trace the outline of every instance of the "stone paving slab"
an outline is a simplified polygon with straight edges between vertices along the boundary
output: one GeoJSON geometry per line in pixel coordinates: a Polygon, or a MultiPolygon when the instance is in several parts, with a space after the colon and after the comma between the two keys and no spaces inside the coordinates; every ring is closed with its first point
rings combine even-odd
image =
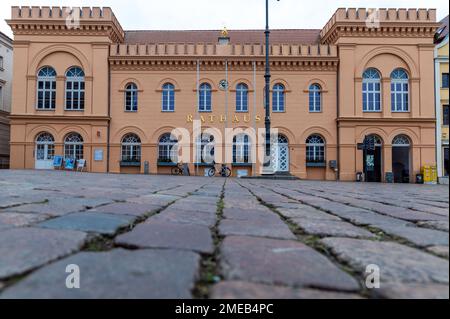
{"type": "Polygon", "coordinates": [[[295,218],[290,221],[297,225],[301,228],[308,234],[324,237],[338,237],[361,238],[376,238],[376,236],[370,232],[366,230],[352,225],[352,224],[341,221],[329,220],[320,220],[300,218],[295,218]]]}
{"type": "Polygon", "coordinates": [[[108,252],[83,252],[43,268],[32,274],[16,285],[6,290],[0,295],[0,299],[20,298],[59,299],[165,299],[179,298],[186,299],[192,298],[191,291],[198,275],[200,256],[192,252],[169,250],[150,250],[128,251],[121,249],[116,249],[108,252]],[[80,289],[67,289],[65,285],[67,275],[66,267],[71,264],[79,265],[80,271],[80,289]]]}
{"type": "Polygon", "coordinates": [[[348,293],[324,291],[305,288],[294,288],[278,286],[260,284],[238,281],[224,281],[212,287],[211,298],[216,299],[242,299],[247,300],[258,299],[262,300],[299,299],[361,299],[360,295],[348,293]]]}
{"type": "Polygon", "coordinates": [[[272,285],[282,285],[294,287],[312,287],[344,291],[356,291],[360,289],[356,280],[336,266],[322,255],[305,245],[296,241],[279,240],[250,237],[226,237],[221,246],[221,266],[227,280],[247,281],[272,285]]]}
{"type": "Polygon", "coordinates": [[[211,234],[209,228],[204,226],[184,224],[162,221],[154,221],[151,219],[147,222],[139,225],[131,232],[121,235],[116,238],[116,244],[120,245],[137,247],[142,248],[164,248],[190,250],[203,253],[212,253],[214,249],[211,234]]]}
{"type": "Polygon", "coordinates": [[[374,292],[378,297],[390,299],[421,299],[419,300],[428,299],[449,299],[449,286],[441,284],[383,284],[380,288],[375,290],[374,292]]]}
{"type": "Polygon", "coordinates": [[[176,209],[182,211],[189,210],[193,210],[201,212],[209,213],[213,213],[217,212],[217,203],[211,204],[199,204],[201,203],[193,204],[192,202],[188,202],[182,201],[181,200],[170,206],[172,209],[176,209]]]}
{"type": "Polygon", "coordinates": [[[266,219],[252,220],[224,220],[220,223],[219,227],[219,231],[220,235],[225,236],[239,235],[271,238],[280,239],[288,239],[295,240],[296,236],[291,232],[288,226],[279,219],[272,219],[264,218],[266,219]]]}
{"type": "Polygon", "coordinates": [[[449,284],[449,265],[448,261],[410,247],[391,242],[380,242],[364,240],[340,238],[327,238],[320,241],[326,246],[340,259],[344,261],[357,271],[364,273],[368,265],[374,264],[380,266],[381,276],[381,281],[385,283],[438,283],[449,284]]]}
{"type": "Polygon", "coordinates": [[[42,215],[21,213],[11,213],[5,212],[0,214],[0,229],[3,225],[5,227],[3,228],[22,227],[29,226],[45,220],[51,217],[46,215],[42,215]]]}
{"type": "Polygon", "coordinates": [[[152,221],[158,221],[174,223],[189,224],[199,225],[208,227],[212,227],[216,224],[217,220],[216,214],[212,214],[203,212],[189,211],[184,211],[174,210],[170,209],[170,210],[165,211],[151,218],[152,221]]]}
{"type": "Polygon", "coordinates": [[[279,216],[268,209],[263,209],[259,210],[255,209],[230,208],[225,208],[223,211],[223,216],[225,219],[238,220],[248,221],[257,220],[266,220],[268,219],[273,222],[280,222],[281,220],[279,216]]]}
{"type": "Polygon", "coordinates": [[[278,208],[277,211],[283,216],[287,218],[305,218],[309,219],[328,220],[333,220],[337,221],[341,220],[340,218],[311,207],[311,206],[302,205],[297,208],[278,208]]]}
{"type": "Polygon", "coordinates": [[[160,210],[163,207],[159,205],[144,204],[128,203],[115,203],[108,205],[99,207],[88,211],[90,213],[102,213],[122,215],[127,215],[139,217],[147,217],[153,212],[160,210]]]}
{"type": "Polygon", "coordinates": [[[431,252],[437,255],[448,259],[449,257],[449,246],[435,246],[427,248],[427,251],[431,252]]]}
{"type": "Polygon", "coordinates": [[[87,238],[87,234],[79,231],[66,231],[48,229],[32,228],[17,228],[1,231],[0,232],[0,280],[19,275],[44,265],[52,261],[70,254],[80,249],[84,244],[87,238]]]}
{"type": "Polygon", "coordinates": [[[388,234],[403,238],[416,245],[422,247],[434,246],[439,245],[449,245],[449,233],[430,229],[420,228],[414,226],[392,225],[378,225],[379,229],[388,234]]]}
{"type": "Polygon", "coordinates": [[[449,232],[449,222],[443,221],[430,221],[426,222],[419,222],[418,225],[422,227],[438,230],[449,232]]]}
{"type": "Polygon", "coordinates": [[[127,203],[128,202],[139,204],[143,204],[159,206],[165,206],[175,201],[180,199],[182,197],[169,195],[153,194],[149,194],[151,195],[145,195],[137,197],[135,197],[127,199],[127,203]]]}
{"type": "Polygon", "coordinates": [[[113,235],[121,229],[125,227],[131,226],[136,219],[136,217],[128,215],[115,215],[103,213],[96,213],[86,212],[84,213],[76,213],[60,217],[43,222],[37,225],[39,227],[66,230],[78,230],[80,231],[97,233],[105,235],[113,235]]]}

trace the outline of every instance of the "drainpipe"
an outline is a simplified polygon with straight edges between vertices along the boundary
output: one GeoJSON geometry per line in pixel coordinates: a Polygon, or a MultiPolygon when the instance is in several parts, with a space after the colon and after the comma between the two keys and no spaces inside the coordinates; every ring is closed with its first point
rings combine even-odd
{"type": "MultiPolygon", "coordinates": [[[[107,173],[110,173],[110,136],[111,116],[111,68],[110,63],[108,58],[108,115],[107,136],[107,173]]],[[[111,52],[109,52],[109,57],[111,54],[111,52]]],[[[108,49],[111,50],[111,47],[108,49]]]]}
{"type": "MultiPolygon", "coordinates": [[[[340,59],[339,59],[337,71],[336,92],[337,119],[336,123],[337,135],[336,133],[337,139],[337,167],[338,171],[336,175],[336,180],[339,181],[340,179],[341,170],[340,157],[340,132],[339,128],[340,122],[339,123],[340,111],[340,87],[339,83],[340,73],[340,59]]],[[[337,46],[338,53],[338,57],[340,57],[340,53],[339,46],[337,46]]]]}

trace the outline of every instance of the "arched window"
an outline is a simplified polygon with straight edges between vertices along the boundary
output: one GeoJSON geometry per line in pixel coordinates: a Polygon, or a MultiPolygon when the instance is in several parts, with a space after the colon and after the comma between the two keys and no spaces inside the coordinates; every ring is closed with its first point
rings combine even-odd
{"type": "Polygon", "coordinates": [[[215,157],[215,140],[213,135],[205,133],[202,134],[202,135],[197,138],[197,147],[196,145],[197,153],[197,162],[200,163],[206,163],[210,164],[214,163],[215,157]]]}
{"type": "Polygon", "coordinates": [[[321,112],[321,87],[317,84],[312,84],[309,88],[309,111],[312,112],[321,112]]]}
{"type": "Polygon", "coordinates": [[[199,94],[199,112],[211,112],[212,110],[212,90],[211,85],[207,83],[203,83],[200,87],[199,94]]]}
{"type": "Polygon", "coordinates": [[[85,76],[84,72],[81,68],[77,67],[71,67],[66,73],[66,110],[84,110],[85,104],[85,76]]]}
{"type": "Polygon", "coordinates": [[[391,108],[393,112],[409,112],[409,79],[408,75],[405,70],[401,69],[397,69],[392,72],[391,77],[391,108]]]}
{"type": "Polygon", "coordinates": [[[54,137],[50,134],[46,132],[39,134],[37,138],[36,139],[36,160],[52,160],[54,157],[54,137]]]}
{"type": "Polygon", "coordinates": [[[125,91],[125,110],[128,112],[134,112],[138,111],[138,90],[137,85],[133,83],[130,83],[126,86],[125,91]]]}
{"type": "Polygon", "coordinates": [[[167,83],[163,85],[162,90],[162,111],[165,112],[174,112],[175,110],[175,87],[172,83],[167,83]]]}
{"type": "Polygon", "coordinates": [[[37,85],[37,109],[42,110],[54,110],[56,106],[56,73],[54,69],[50,67],[44,67],[38,72],[37,85]]]}
{"type": "Polygon", "coordinates": [[[236,90],[236,112],[248,112],[248,87],[245,83],[241,83],[237,85],[236,90]]]}
{"type": "Polygon", "coordinates": [[[411,143],[408,137],[404,135],[397,135],[393,140],[392,145],[396,147],[409,147],[411,143]]]}
{"type": "Polygon", "coordinates": [[[82,159],[83,159],[83,139],[80,134],[76,133],[71,133],[66,136],[66,137],[64,141],[64,154],[65,158],[69,158],[77,160],[82,159]]]}
{"type": "Polygon", "coordinates": [[[141,160],[141,141],[139,137],[135,134],[128,134],[123,137],[122,142],[122,161],[125,162],[140,162],[141,160]]]}
{"type": "Polygon", "coordinates": [[[159,141],[159,157],[158,162],[166,162],[170,163],[174,162],[174,163],[178,162],[178,150],[177,145],[178,141],[169,133],[162,135],[159,141]]]}
{"type": "Polygon", "coordinates": [[[370,68],[365,71],[363,75],[363,82],[362,86],[363,94],[363,112],[377,112],[381,111],[381,78],[380,74],[376,69],[370,68]]]}
{"type": "Polygon", "coordinates": [[[306,141],[306,159],[307,163],[325,163],[325,142],[323,138],[321,136],[317,135],[310,135],[306,141]]]}
{"type": "Polygon", "coordinates": [[[285,110],[285,86],[279,83],[274,85],[273,90],[273,104],[272,109],[273,107],[273,112],[284,112],[285,110]]]}
{"type": "Polygon", "coordinates": [[[233,163],[250,163],[250,140],[248,135],[246,134],[241,134],[233,137],[233,163]]]}

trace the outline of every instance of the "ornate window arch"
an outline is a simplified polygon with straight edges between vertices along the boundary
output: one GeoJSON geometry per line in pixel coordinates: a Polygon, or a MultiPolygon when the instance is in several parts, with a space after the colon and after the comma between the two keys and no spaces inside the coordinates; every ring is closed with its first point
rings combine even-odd
{"type": "Polygon", "coordinates": [[[160,137],[158,144],[159,152],[158,150],[159,155],[158,162],[174,162],[174,163],[178,162],[178,150],[177,143],[178,145],[178,140],[171,135],[170,133],[166,133],[160,137]]]}
{"type": "Polygon", "coordinates": [[[65,100],[66,110],[84,110],[85,104],[85,74],[83,70],[79,67],[71,67],[66,73],[66,91],[65,100]]]}
{"type": "Polygon", "coordinates": [[[403,135],[398,135],[393,139],[392,144],[393,146],[398,147],[409,147],[411,146],[411,142],[408,136],[401,134],[403,135]]]}
{"type": "Polygon", "coordinates": [[[233,163],[250,163],[251,158],[250,157],[250,149],[251,145],[249,136],[246,134],[240,134],[233,137],[233,163]]]}
{"type": "Polygon", "coordinates": [[[162,111],[165,112],[174,112],[175,110],[175,85],[171,83],[165,83],[162,87],[162,111]]]}
{"type": "Polygon", "coordinates": [[[239,83],[236,87],[236,112],[248,112],[248,95],[249,89],[247,84],[243,83],[239,83]]]}
{"type": "Polygon", "coordinates": [[[54,145],[54,136],[47,132],[42,132],[37,136],[36,141],[36,159],[39,160],[52,160],[54,157],[55,152],[54,145]]]}
{"type": "Polygon", "coordinates": [[[409,78],[408,73],[403,69],[399,68],[394,70],[391,74],[391,108],[393,112],[409,112],[409,78]]]}
{"type": "Polygon", "coordinates": [[[208,83],[202,83],[199,88],[199,112],[211,112],[212,110],[212,88],[210,84],[208,83]]]}
{"type": "Polygon", "coordinates": [[[37,76],[37,109],[42,110],[54,110],[56,107],[56,71],[51,67],[46,66],[40,69],[37,76]]]}
{"type": "Polygon", "coordinates": [[[280,83],[276,83],[273,88],[272,99],[272,111],[275,112],[285,112],[285,97],[286,89],[284,85],[280,83]]]}
{"type": "Polygon", "coordinates": [[[133,133],[131,133],[126,135],[122,138],[122,161],[125,162],[140,162],[141,160],[141,142],[140,137],[133,133]]]}
{"type": "Polygon", "coordinates": [[[137,112],[138,110],[138,88],[136,84],[134,83],[128,83],[125,88],[125,111],[130,112],[137,112]]]}
{"type": "Polygon", "coordinates": [[[83,141],[84,143],[82,136],[77,133],[74,132],[67,134],[64,140],[64,154],[65,158],[71,158],[76,160],[83,159],[83,141]]]}
{"type": "Polygon", "coordinates": [[[381,112],[381,77],[379,71],[373,68],[368,68],[363,74],[362,90],[363,92],[363,112],[381,112]]]}
{"type": "Polygon", "coordinates": [[[306,141],[306,159],[307,163],[325,163],[325,148],[326,144],[325,141],[322,136],[315,134],[310,136],[309,136],[306,141]]]}
{"type": "Polygon", "coordinates": [[[320,85],[316,83],[313,83],[309,88],[309,112],[321,112],[322,110],[322,89],[320,85]]]}

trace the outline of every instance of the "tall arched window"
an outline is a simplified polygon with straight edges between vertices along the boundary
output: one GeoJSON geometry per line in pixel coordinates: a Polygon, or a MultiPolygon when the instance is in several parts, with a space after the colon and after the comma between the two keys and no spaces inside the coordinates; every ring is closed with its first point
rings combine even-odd
{"type": "Polygon", "coordinates": [[[248,135],[246,134],[241,134],[233,137],[233,163],[250,163],[250,140],[248,135]]]}
{"type": "Polygon", "coordinates": [[[248,87],[245,83],[241,83],[237,85],[236,90],[236,112],[248,112],[248,87]]]}
{"type": "Polygon", "coordinates": [[[376,69],[370,68],[365,71],[363,75],[363,82],[362,86],[363,94],[363,112],[377,112],[381,111],[381,78],[380,74],[376,69]]]}
{"type": "Polygon", "coordinates": [[[42,110],[54,110],[56,106],[56,73],[54,69],[50,67],[44,67],[38,72],[37,85],[37,109],[42,110]]]}
{"type": "Polygon", "coordinates": [[[273,90],[273,107],[272,105],[273,112],[284,112],[285,110],[285,88],[283,84],[278,83],[274,85],[273,90]]]}
{"type": "Polygon", "coordinates": [[[175,110],[175,87],[172,83],[167,83],[163,85],[162,90],[162,111],[165,112],[174,112],[175,110]]]}
{"type": "Polygon", "coordinates": [[[319,135],[310,135],[306,141],[306,159],[307,163],[318,163],[322,164],[325,163],[325,142],[323,138],[319,135]]]}
{"type": "Polygon", "coordinates": [[[141,141],[139,137],[135,134],[128,134],[123,137],[122,142],[122,161],[125,162],[140,162],[141,160],[141,141]]]}
{"type": "Polygon", "coordinates": [[[80,134],[76,133],[71,133],[66,136],[66,137],[64,141],[64,154],[65,158],[69,158],[77,160],[82,159],[83,159],[83,139],[80,134]]]}
{"type": "Polygon", "coordinates": [[[54,137],[50,134],[45,132],[38,135],[36,139],[36,160],[52,160],[54,156],[55,151],[54,150],[54,137]]]}
{"type": "Polygon", "coordinates": [[[211,164],[214,162],[215,158],[215,140],[213,135],[205,133],[203,133],[202,135],[197,138],[196,153],[197,151],[197,162],[200,163],[206,163],[211,164]]]}
{"type": "Polygon", "coordinates": [[[391,108],[393,112],[409,112],[409,79],[408,75],[405,70],[401,69],[397,69],[392,72],[391,77],[391,108]]]}
{"type": "Polygon", "coordinates": [[[66,110],[84,110],[85,104],[85,76],[84,72],[81,68],[77,67],[71,67],[66,73],[66,110]]]}
{"type": "Polygon", "coordinates": [[[138,111],[138,89],[137,85],[133,83],[130,83],[126,86],[125,91],[125,110],[128,112],[134,112],[138,111]]]}
{"type": "Polygon", "coordinates": [[[321,112],[321,87],[317,84],[312,84],[309,88],[309,111],[312,112],[321,112]]]}
{"type": "Polygon", "coordinates": [[[178,162],[178,150],[177,145],[178,141],[169,133],[162,135],[159,141],[159,155],[158,162],[167,162],[171,163],[174,162],[174,163],[178,162]]]}
{"type": "Polygon", "coordinates": [[[212,90],[211,85],[207,83],[204,83],[200,85],[199,96],[199,112],[211,112],[212,110],[212,90]]]}

